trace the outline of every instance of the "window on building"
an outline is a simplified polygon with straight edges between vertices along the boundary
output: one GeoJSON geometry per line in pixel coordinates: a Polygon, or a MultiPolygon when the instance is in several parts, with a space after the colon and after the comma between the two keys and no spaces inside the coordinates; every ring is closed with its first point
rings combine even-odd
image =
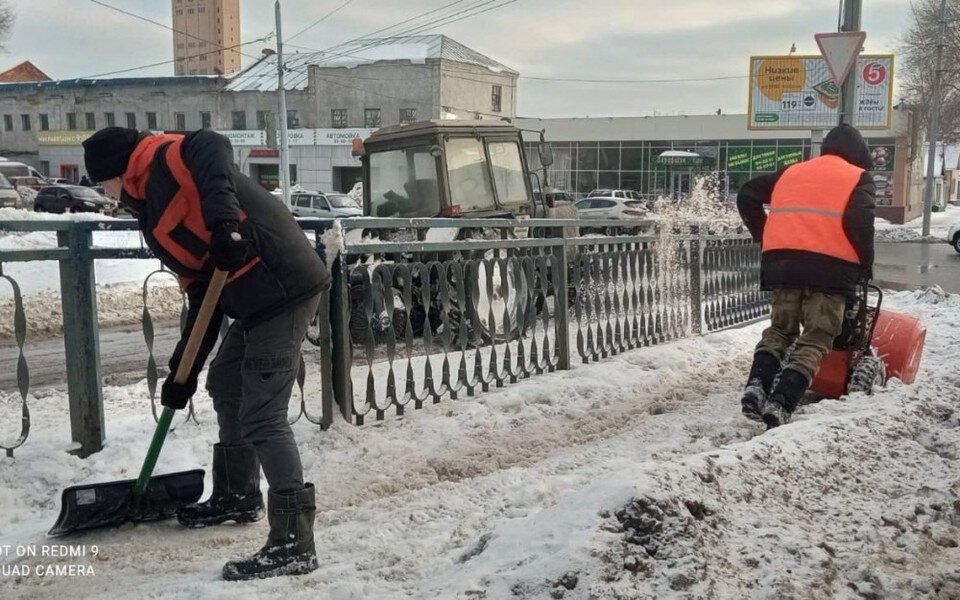
{"type": "Polygon", "coordinates": [[[416,119],[416,108],[401,108],[399,114],[399,119],[401,124],[406,123],[414,122],[416,119]]]}
{"type": "Polygon", "coordinates": [[[22,127],[23,131],[31,131],[32,127],[30,115],[28,114],[22,114],[21,117],[22,127]]]}
{"type": "Polygon", "coordinates": [[[105,127],[112,127],[116,126],[115,113],[111,112],[105,112],[104,117],[105,127]]]}
{"type": "Polygon", "coordinates": [[[205,13],[206,11],[206,7],[202,7],[202,6],[197,9],[198,11],[198,13],[205,13]]]}
{"type": "Polygon", "coordinates": [[[157,114],[156,112],[146,112],[147,124],[147,128],[152,131],[158,129],[157,114]]]}
{"type": "Polygon", "coordinates": [[[190,15],[194,14],[194,9],[192,8],[188,8],[187,10],[187,14],[190,15]]]}
{"type": "Polygon", "coordinates": [[[381,109],[377,108],[372,109],[368,108],[369,109],[365,109],[365,128],[377,128],[381,127],[381,109]]]}
{"type": "Polygon", "coordinates": [[[256,112],[256,116],[257,128],[260,130],[266,130],[270,125],[272,120],[270,111],[258,110],[256,112]]]}
{"type": "Polygon", "coordinates": [[[333,109],[331,112],[331,123],[333,128],[345,128],[348,126],[347,115],[347,109],[333,109]]]}
{"type": "Polygon", "coordinates": [[[201,111],[200,114],[201,129],[208,129],[212,127],[211,112],[207,111],[201,111]]]}
{"type": "Polygon", "coordinates": [[[207,54],[204,54],[200,55],[199,59],[201,62],[205,62],[208,60],[209,56],[207,54]]]}
{"type": "Polygon", "coordinates": [[[181,112],[174,112],[175,124],[175,129],[178,131],[186,131],[186,120],[185,113],[181,112]]]}
{"type": "Polygon", "coordinates": [[[46,177],[50,176],[50,161],[40,161],[40,173],[46,177]]]}
{"type": "Polygon", "coordinates": [[[128,128],[136,129],[137,125],[136,114],[132,112],[125,113],[126,120],[126,124],[128,128]]]}
{"type": "Polygon", "coordinates": [[[291,129],[296,129],[300,128],[300,124],[297,110],[287,110],[287,127],[291,129]]]}
{"type": "Polygon", "coordinates": [[[86,130],[91,131],[96,130],[96,124],[95,113],[91,112],[87,112],[85,115],[85,122],[86,130]]]}
{"type": "Polygon", "coordinates": [[[39,116],[39,126],[41,131],[45,131],[49,130],[49,116],[45,113],[40,113],[39,116]]]}
{"type": "Polygon", "coordinates": [[[77,117],[76,113],[66,113],[67,121],[67,130],[77,130],[77,117]]]}
{"type": "Polygon", "coordinates": [[[493,112],[500,112],[502,104],[502,86],[498,85],[493,85],[492,88],[491,106],[493,112]]]}
{"type": "Polygon", "coordinates": [[[232,111],[232,130],[246,130],[246,115],[245,111],[232,111]]]}
{"type": "Polygon", "coordinates": [[[4,127],[5,131],[13,131],[14,127],[13,115],[4,115],[4,127]]]}

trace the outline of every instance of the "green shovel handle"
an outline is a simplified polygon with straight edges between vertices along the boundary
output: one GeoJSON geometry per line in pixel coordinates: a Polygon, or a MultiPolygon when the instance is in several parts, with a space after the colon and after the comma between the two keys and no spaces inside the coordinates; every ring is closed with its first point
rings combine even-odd
{"type": "MultiPolygon", "coordinates": [[[[186,345],[175,376],[174,381],[181,384],[187,380],[193,367],[200,346],[210,323],[228,274],[224,271],[216,270],[213,275],[206,291],[201,307],[186,345]]],[[[155,467],[175,412],[172,408],[164,407],[159,419],[136,483],[133,489],[134,498],[141,497],[145,492],[155,467]]]]}

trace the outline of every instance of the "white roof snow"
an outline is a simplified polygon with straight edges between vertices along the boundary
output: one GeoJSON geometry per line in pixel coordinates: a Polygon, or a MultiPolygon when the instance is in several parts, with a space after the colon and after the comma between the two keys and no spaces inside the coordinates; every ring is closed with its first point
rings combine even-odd
{"type": "MultiPolygon", "coordinates": [[[[482,67],[497,73],[517,74],[515,71],[443,35],[425,35],[391,38],[359,40],[338,46],[328,51],[304,52],[284,55],[287,69],[284,87],[288,90],[305,90],[308,84],[308,66],[325,68],[349,68],[378,62],[407,60],[415,64],[425,64],[427,60],[442,59],[482,67]]],[[[275,54],[265,57],[246,69],[233,76],[227,86],[227,91],[275,91],[277,87],[277,58],[275,54]]]]}

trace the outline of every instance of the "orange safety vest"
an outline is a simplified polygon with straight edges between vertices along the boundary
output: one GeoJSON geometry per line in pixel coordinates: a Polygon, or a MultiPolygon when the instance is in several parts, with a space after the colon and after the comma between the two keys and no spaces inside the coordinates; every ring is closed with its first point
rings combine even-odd
{"type": "Polygon", "coordinates": [[[770,210],[763,232],[762,251],[791,250],[803,251],[826,255],[856,264],[860,264],[860,259],[843,228],[843,216],[852,193],[858,184],[864,170],[849,163],[837,156],[825,155],[792,166],[786,169],[774,187],[770,210]]]}
{"type": "MultiPolygon", "coordinates": [[[[155,241],[185,268],[198,273],[210,272],[213,268],[208,252],[211,236],[202,217],[200,194],[192,175],[183,160],[181,147],[184,140],[184,135],[169,134],[150,138],[141,143],[130,162],[125,183],[128,193],[137,198],[145,198],[150,165],[159,151],[164,151],[164,161],[169,172],[178,184],[179,188],[164,209],[149,232],[155,241]]],[[[231,273],[226,281],[231,282],[244,274],[259,261],[259,257],[255,257],[241,268],[231,273]]],[[[242,223],[248,216],[241,209],[238,216],[242,223]]],[[[181,277],[184,283],[189,281],[190,277],[181,277]]]]}

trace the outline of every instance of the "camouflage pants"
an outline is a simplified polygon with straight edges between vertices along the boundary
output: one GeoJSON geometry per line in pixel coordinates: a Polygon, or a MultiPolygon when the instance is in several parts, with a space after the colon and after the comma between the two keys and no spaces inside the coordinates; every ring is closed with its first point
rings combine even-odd
{"type": "Polygon", "coordinates": [[[771,326],[764,331],[755,352],[767,352],[782,360],[787,359],[786,368],[792,368],[806,375],[812,380],[824,356],[830,352],[835,338],[841,331],[846,301],[844,296],[799,289],[780,288],[773,292],[771,318],[771,326]],[[796,345],[787,357],[787,351],[795,341],[796,345]]]}

